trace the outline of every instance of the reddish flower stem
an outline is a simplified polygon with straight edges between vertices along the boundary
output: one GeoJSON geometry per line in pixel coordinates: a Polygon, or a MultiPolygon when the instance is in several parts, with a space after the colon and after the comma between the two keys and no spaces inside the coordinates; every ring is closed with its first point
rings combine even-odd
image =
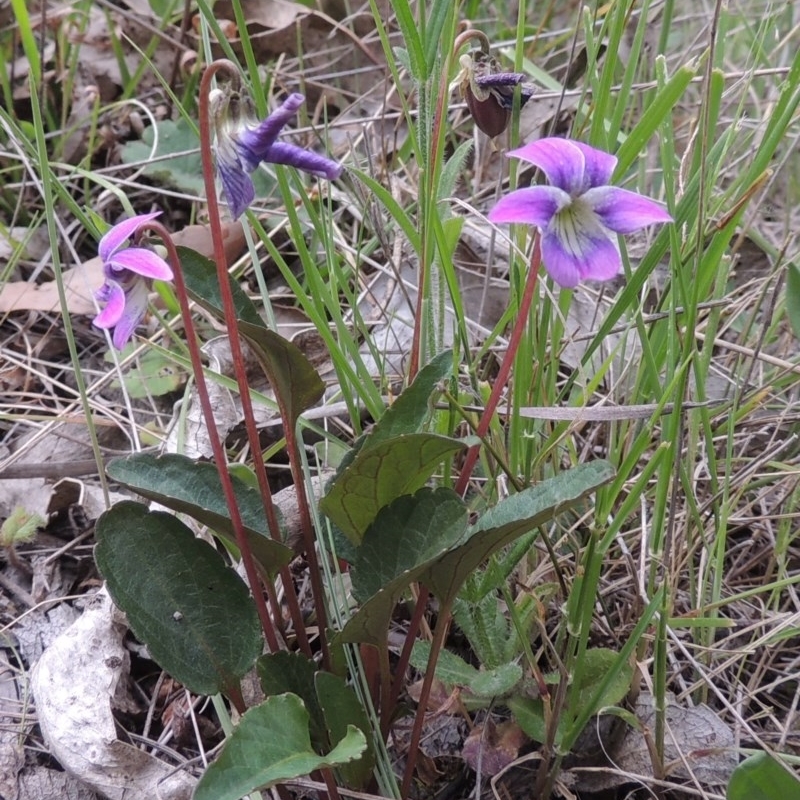
{"type": "MultiPolygon", "coordinates": [[[[412,781],[418,755],[423,726],[426,715],[435,673],[435,667],[444,644],[451,620],[451,614],[452,598],[441,607],[435,627],[428,661],[418,702],[417,710],[408,747],[407,760],[401,790],[401,798],[409,798],[412,781]]],[[[420,596],[427,595],[427,590],[420,592],[420,596]]]]}
{"type": "MultiPolygon", "coordinates": [[[[210,226],[224,314],[229,326],[229,339],[234,370],[236,376],[248,440],[253,457],[254,467],[270,532],[273,539],[280,541],[281,535],[264,462],[260,456],[261,446],[255,420],[240,339],[235,324],[236,312],[229,281],[220,214],[215,185],[209,100],[213,77],[219,70],[224,70],[239,79],[239,71],[231,61],[219,60],[208,65],[201,79],[199,109],[200,148],[205,189],[207,198],[210,226]]],[[[311,651],[291,576],[287,567],[280,572],[299,644],[306,655],[311,657],[311,651]]],[[[260,594],[257,575],[253,578],[248,570],[247,574],[254,595],[260,594]]],[[[281,609],[275,608],[274,612],[278,617],[281,609]]],[[[245,542],[250,562],[252,557],[245,542]]]]}
{"type": "MultiPolygon", "coordinates": [[[[260,585],[257,570],[247,541],[230,474],[226,468],[226,455],[218,433],[213,409],[205,380],[201,353],[192,318],[188,294],[176,248],[168,232],[159,222],[151,221],[142,226],[158,234],[165,245],[174,275],[174,283],[186,334],[186,338],[200,402],[208,432],[212,450],[240,552],[262,626],[270,648],[274,651],[279,646],[276,634],[262,592],[257,590],[260,585]]],[[[239,709],[237,703],[237,710],[243,713],[244,708],[239,709]]]]}
{"type": "MultiPolygon", "coordinates": [[[[424,183],[423,190],[429,192],[428,202],[423,207],[427,216],[438,213],[436,199],[438,166],[442,161],[442,130],[446,113],[447,99],[449,95],[448,80],[451,59],[453,54],[449,54],[443,66],[438,87],[435,112],[428,141],[430,151],[428,169],[424,173],[424,183]]],[[[423,305],[425,293],[430,282],[430,270],[435,268],[435,258],[432,252],[430,262],[428,256],[431,249],[428,244],[429,238],[434,236],[433,228],[426,220],[421,232],[421,250],[419,254],[418,293],[415,311],[415,321],[408,374],[408,383],[412,383],[421,366],[423,344],[421,335],[423,323],[423,305]]]]}
{"type": "Polygon", "coordinates": [[[410,660],[411,654],[419,632],[430,595],[428,589],[423,585],[419,583],[418,588],[416,603],[412,617],[409,623],[402,651],[396,666],[395,673],[386,702],[381,704],[381,732],[385,737],[388,733],[389,727],[395,707],[398,701],[410,660]]]}
{"type": "MultiPolygon", "coordinates": [[[[540,239],[538,230],[534,229],[533,247],[530,264],[516,320],[507,349],[489,398],[480,418],[476,433],[480,439],[487,435],[494,414],[498,406],[509,379],[514,360],[527,324],[541,262],[540,239]]],[[[475,445],[468,450],[465,461],[455,488],[457,494],[463,496],[475,466],[480,450],[480,445],[475,445]]]]}

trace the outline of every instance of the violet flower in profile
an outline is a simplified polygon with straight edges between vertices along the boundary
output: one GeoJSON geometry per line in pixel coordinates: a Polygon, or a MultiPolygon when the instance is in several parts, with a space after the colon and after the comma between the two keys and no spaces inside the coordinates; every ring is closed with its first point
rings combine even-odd
{"type": "Polygon", "coordinates": [[[458,85],[472,117],[479,129],[492,138],[500,135],[505,131],[510,121],[515,87],[520,86],[520,106],[524,106],[533,94],[533,88],[527,82],[527,76],[522,73],[503,72],[497,60],[487,52],[477,50],[461,56],[460,62],[462,69],[457,78],[458,85]]]}
{"type": "Polygon", "coordinates": [[[618,160],[614,156],[580,142],[559,138],[544,138],[510,152],[508,156],[532,163],[541,169],[551,185],[518,189],[501,198],[487,216],[494,223],[524,223],[536,226],[542,233],[541,250],[543,265],[561,287],[573,288],[582,280],[610,280],[621,272],[622,263],[616,234],[628,234],[652,224],[668,222],[672,219],[661,204],[634,192],[608,185],[618,160]]]}
{"type": "Polygon", "coordinates": [[[291,166],[314,175],[332,180],[342,175],[343,167],[331,159],[290,143],[277,141],[278,136],[306,99],[302,94],[292,93],[277,110],[260,122],[256,121],[248,99],[237,92],[225,92],[215,89],[210,98],[211,112],[216,131],[216,161],[224,192],[234,218],[238,218],[255,199],[255,189],[250,176],[262,162],[291,166]]]}
{"type": "Polygon", "coordinates": [[[94,325],[102,329],[114,329],[112,340],[115,348],[121,351],[146,313],[149,289],[153,279],[171,280],[174,274],[166,261],[149,248],[137,246],[125,246],[128,241],[142,225],[159,216],[161,211],[129,218],[112,227],[99,241],[98,251],[104,267],[105,281],[94,296],[106,305],[93,321],[94,325]]]}

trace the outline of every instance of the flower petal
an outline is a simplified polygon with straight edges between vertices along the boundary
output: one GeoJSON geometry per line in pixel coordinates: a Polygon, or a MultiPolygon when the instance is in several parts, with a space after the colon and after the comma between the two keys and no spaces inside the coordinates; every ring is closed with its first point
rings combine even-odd
{"type": "Polygon", "coordinates": [[[475,77],[475,81],[478,85],[486,88],[505,87],[509,86],[514,87],[525,80],[527,76],[523,73],[518,73],[500,72],[498,73],[492,73],[475,77]]]}
{"type": "Polygon", "coordinates": [[[147,309],[148,291],[147,282],[143,279],[138,279],[127,291],[124,312],[116,324],[112,340],[114,347],[118,350],[122,350],[143,318],[147,309]]]}
{"type": "Polygon", "coordinates": [[[621,271],[621,259],[616,242],[601,234],[590,237],[581,236],[579,249],[574,250],[553,230],[546,232],[542,239],[542,258],[545,268],[559,285],[566,288],[573,288],[582,280],[610,280],[621,271]]]}
{"type": "Polygon", "coordinates": [[[217,166],[225,196],[230,208],[231,214],[234,219],[238,219],[255,198],[255,189],[251,178],[244,170],[238,160],[234,162],[225,161],[218,157],[217,166]]]}
{"type": "Polygon", "coordinates": [[[583,150],[570,140],[556,137],[552,137],[535,141],[508,153],[508,157],[513,157],[532,163],[543,171],[551,184],[570,194],[577,194],[585,190],[585,159],[583,150]]]}
{"type": "Polygon", "coordinates": [[[343,166],[336,162],[312,151],[307,150],[289,143],[277,142],[271,146],[263,160],[272,163],[292,166],[305,172],[331,180],[338,178],[343,173],[343,166]]]}
{"type": "Polygon", "coordinates": [[[616,157],[606,152],[590,146],[582,142],[571,140],[573,145],[580,149],[584,156],[585,163],[584,172],[584,182],[583,191],[608,184],[618,162],[616,157]]]}
{"type": "Polygon", "coordinates": [[[494,223],[522,223],[534,225],[543,229],[547,227],[554,215],[560,210],[570,204],[571,200],[570,196],[559,188],[548,186],[536,186],[513,191],[501,198],[488,214],[487,218],[494,223]]]}
{"type": "Polygon", "coordinates": [[[603,224],[609,229],[621,234],[627,234],[652,224],[669,222],[673,220],[662,205],[650,199],[631,191],[614,187],[603,186],[587,191],[582,199],[591,206],[603,224]]]}
{"type": "Polygon", "coordinates": [[[143,225],[147,222],[159,216],[161,211],[148,214],[133,216],[118,223],[111,228],[101,239],[98,246],[98,252],[103,262],[108,261],[113,254],[129,239],[135,234],[139,227],[143,225]]]}
{"type": "Polygon", "coordinates": [[[124,311],[126,299],[124,290],[120,284],[115,281],[107,279],[105,283],[95,292],[95,297],[101,302],[106,302],[105,306],[93,320],[93,324],[97,327],[103,329],[107,329],[115,326],[119,321],[124,311]]]}
{"type": "Polygon", "coordinates": [[[511,102],[506,103],[501,92],[495,89],[489,90],[485,99],[481,100],[472,90],[470,84],[465,91],[464,97],[471,116],[478,128],[491,138],[495,138],[505,131],[511,118],[511,102]]]}
{"type": "Polygon", "coordinates": [[[109,263],[113,269],[123,269],[147,278],[165,280],[170,280],[174,277],[172,270],[165,260],[152,251],[141,247],[129,247],[113,255],[109,263]]]}
{"type": "Polygon", "coordinates": [[[288,122],[293,118],[305,99],[302,94],[294,93],[288,97],[278,109],[267,117],[255,127],[247,127],[233,135],[239,154],[242,159],[245,169],[252,173],[261,161],[269,160],[267,154],[288,122]]]}

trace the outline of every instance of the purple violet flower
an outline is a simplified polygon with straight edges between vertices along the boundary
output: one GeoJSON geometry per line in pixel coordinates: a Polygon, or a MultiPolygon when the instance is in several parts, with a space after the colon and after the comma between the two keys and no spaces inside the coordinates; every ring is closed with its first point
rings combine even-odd
{"type": "Polygon", "coordinates": [[[289,143],[276,141],[278,136],[306,99],[299,93],[291,94],[277,110],[260,122],[255,122],[249,108],[249,103],[236,92],[228,93],[217,90],[210,96],[211,107],[217,135],[216,148],[217,166],[227,201],[234,219],[238,218],[254,200],[255,190],[250,174],[263,162],[292,166],[308,173],[331,180],[338,178],[343,170],[343,166],[321,155],[289,143]]]}
{"type": "Polygon", "coordinates": [[[95,292],[95,297],[106,305],[93,321],[94,325],[102,329],[114,328],[112,340],[115,348],[121,351],[146,313],[149,288],[153,279],[171,280],[174,274],[167,262],[152,250],[144,247],[125,245],[141,226],[159,216],[161,211],[129,218],[112,227],[99,241],[98,251],[104,267],[105,283],[95,292]]]}
{"type": "Polygon", "coordinates": [[[673,219],[660,204],[634,192],[608,185],[618,160],[614,156],[580,142],[559,138],[544,138],[506,154],[533,164],[541,169],[551,185],[518,189],[501,198],[487,216],[490,221],[496,223],[524,223],[536,226],[542,233],[541,249],[544,266],[561,287],[573,288],[582,280],[610,280],[620,273],[622,264],[616,234],[628,234],[652,224],[669,222],[673,219]]]}

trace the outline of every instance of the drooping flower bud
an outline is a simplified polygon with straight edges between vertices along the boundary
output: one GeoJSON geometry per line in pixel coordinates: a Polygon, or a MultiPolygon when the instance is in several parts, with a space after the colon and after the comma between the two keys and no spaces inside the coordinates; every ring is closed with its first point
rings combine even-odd
{"type": "Polygon", "coordinates": [[[510,120],[515,88],[520,85],[520,104],[524,105],[533,94],[533,87],[526,82],[527,77],[524,73],[506,72],[502,71],[500,64],[489,52],[489,41],[485,34],[477,30],[469,29],[460,35],[455,41],[455,52],[459,51],[469,39],[477,39],[481,47],[459,57],[461,70],[455,81],[477,126],[492,139],[506,130],[510,120]]]}

